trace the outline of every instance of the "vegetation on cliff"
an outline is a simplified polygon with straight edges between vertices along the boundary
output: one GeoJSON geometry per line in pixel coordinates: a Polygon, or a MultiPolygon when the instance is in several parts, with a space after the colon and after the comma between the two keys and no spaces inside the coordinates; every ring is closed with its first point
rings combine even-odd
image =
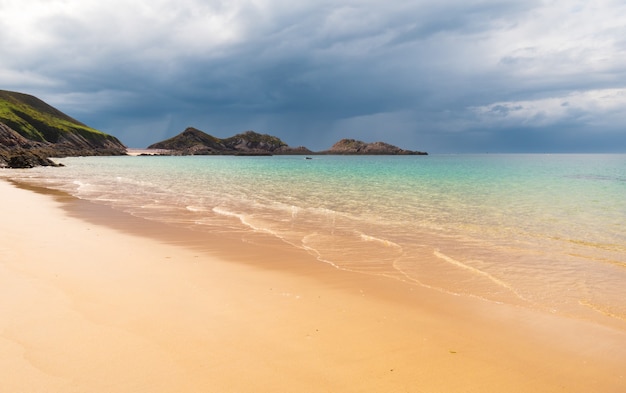
{"type": "Polygon", "coordinates": [[[94,129],[72,118],[41,100],[33,96],[21,93],[0,90],[0,147],[0,166],[25,166],[44,165],[52,163],[47,157],[77,156],[82,155],[122,155],[126,153],[126,148],[117,138],[94,129]]]}

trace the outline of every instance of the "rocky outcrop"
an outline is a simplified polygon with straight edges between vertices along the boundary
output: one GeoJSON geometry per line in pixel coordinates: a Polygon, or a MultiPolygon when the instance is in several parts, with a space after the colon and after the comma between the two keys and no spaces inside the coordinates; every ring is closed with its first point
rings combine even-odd
{"type": "Polygon", "coordinates": [[[55,165],[48,157],[107,155],[126,155],[126,148],[117,138],[93,129],[70,117],[36,97],[20,93],[0,90],[0,166],[21,167],[30,167],[40,165],[55,165]]]}
{"type": "Polygon", "coordinates": [[[424,152],[405,150],[393,145],[387,143],[381,142],[368,143],[353,139],[343,139],[333,145],[329,150],[322,152],[324,154],[351,155],[428,155],[424,152]]]}
{"type": "Polygon", "coordinates": [[[223,140],[224,145],[233,150],[240,152],[248,152],[252,153],[256,152],[263,153],[265,152],[270,153],[277,152],[289,146],[277,137],[276,137],[265,134],[259,134],[253,131],[247,131],[245,132],[223,140]]]}
{"type": "Polygon", "coordinates": [[[178,135],[163,141],[151,145],[146,149],[156,150],[156,149],[168,151],[172,154],[185,155],[263,155],[286,154],[311,154],[312,152],[304,147],[292,148],[278,138],[270,135],[257,133],[253,131],[249,131],[224,139],[220,139],[192,127],[191,126],[178,135]]]}
{"type": "Polygon", "coordinates": [[[424,152],[406,150],[383,142],[367,143],[352,139],[343,139],[335,144],[328,150],[320,152],[314,152],[303,146],[292,148],[278,138],[270,135],[257,133],[253,131],[249,131],[224,139],[217,138],[195,128],[189,127],[181,133],[169,139],[150,145],[147,149],[154,150],[155,154],[180,155],[313,155],[317,154],[358,155],[428,155],[424,152]]]}
{"type": "Polygon", "coordinates": [[[58,166],[53,161],[48,158],[51,152],[46,144],[29,140],[23,137],[5,124],[0,123],[0,167],[23,168],[31,168],[37,166],[58,166]]]}
{"type": "Polygon", "coordinates": [[[150,150],[160,150],[169,151],[175,154],[192,155],[215,154],[225,149],[225,147],[218,138],[212,136],[192,127],[189,127],[181,133],[173,137],[160,142],[154,143],[146,148],[150,150]]]}

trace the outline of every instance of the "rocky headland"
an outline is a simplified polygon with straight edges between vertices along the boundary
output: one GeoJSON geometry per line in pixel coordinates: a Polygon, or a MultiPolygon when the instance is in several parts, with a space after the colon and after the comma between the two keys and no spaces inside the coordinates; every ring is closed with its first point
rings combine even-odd
{"type": "Polygon", "coordinates": [[[36,97],[22,93],[0,90],[0,167],[27,168],[42,165],[56,165],[49,157],[85,156],[102,155],[126,155],[126,148],[117,138],[94,129],[74,119],[36,97]]]}

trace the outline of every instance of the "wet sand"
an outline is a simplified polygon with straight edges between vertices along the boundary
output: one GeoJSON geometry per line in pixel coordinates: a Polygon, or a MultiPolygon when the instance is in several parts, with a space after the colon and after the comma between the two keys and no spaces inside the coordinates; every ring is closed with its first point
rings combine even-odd
{"type": "Polygon", "coordinates": [[[626,331],[472,298],[449,295],[389,279],[341,271],[261,234],[206,235],[144,220],[55,192],[33,192],[0,180],[0,379],[0,391],[14,392],[274,392],[278,391],[317,392],[530,392],[621,392],[626,384],[626,331]]]}

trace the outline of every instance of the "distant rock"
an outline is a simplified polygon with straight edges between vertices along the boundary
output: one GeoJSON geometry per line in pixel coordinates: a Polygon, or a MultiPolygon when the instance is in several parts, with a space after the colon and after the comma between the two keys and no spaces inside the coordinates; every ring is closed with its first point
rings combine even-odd
{"type": "Polygon", "coordinates": [[[0,90],[0,167],[29,167],[41,165],[55,165],[48,157],[107,155],[126,155],[126,147],[117,138],[89,127],[70,117],[36,97],[20,93],[0,90]]]}
{"type": "Polygon", "coordinates": [[[213,152],[219,152],[225,150],[225,147],[218,138],[212,136],[192,127],[189,127],[179,134],[173,137],[157,143],[155,143],[147,147],[148,150],[162,150],[174,152],[179,154],[192,155],[210,154],[213,152]]]}
{"type": "Polygon", "coordinates": [[[177,155],[263,155],[286,154],[311,154],[312,152],[304,147],[292,148],[278,138],[270,135],[257,133],[253,131],[248,131],[225,139],[221,139],[208,134],[193,127],[189,127],[179,134],[166,140],[151,145],[146,149],[153,150],[165,150],[177,155]]]}
{"type": "Polygon", "coordinates": [[[222,140],[225,146],[229,149],[231,149],[240,153],[278,153],[290,147],[279,138],[265,134],[260,134],[253,131],[247,131],[245,132],[222,140]]]}
{"type": "Polygon", "coordinates": [[[393,145],[387,143],[381,142],[368,143],[353,139],[343,139],[333,145],[329,150],[322,152],[324,154],[351,155],[426,155],[429,154],[425,152],[405,150],[393,145]]]}
{"type": "Polygon", "coordinates": [[[367,143],[352,139],[343,139],[335,144],[328,150],[320,152],[314,152],[303,146],[292,148],[278,138],[270,135],[257,133],[253,131],[247,131],[229,138],[221,139],[208,134],[193,127],[189,127],[181,133],[169,139],[147,146],[148,151],[152,150],[159,155],[301,155],[331,154],[344,155],[428,155],[424,152],[406,150],[383,142],[367,143]]]}

